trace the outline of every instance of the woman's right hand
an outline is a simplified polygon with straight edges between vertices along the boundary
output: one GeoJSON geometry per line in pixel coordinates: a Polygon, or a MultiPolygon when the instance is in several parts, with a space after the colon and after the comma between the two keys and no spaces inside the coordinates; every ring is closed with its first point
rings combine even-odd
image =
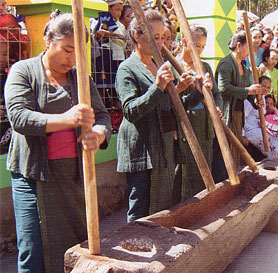
{"type": "Polygon", "coordinates": [[[172,72],[169,66],[170,65],[164,64],[158,69],[156,77],[156,83],[158,87],[162,90],[166,89],[168,83],[174,80],[174,77],[172,72]]]}
{"type": "Polygon", "coordinates": [[[95,117],[93,108],[90,108],[88,105],[84,104],[77,104],[79,105],[75,105],[70,109],[64,113],[62,115],[63,122],[67,125],[68,125],[68,128],[75,128],[81,126],[88,127],[86,128],[91,128],[95,122],[95,117]]]}
{"type": "Polygon", "coordinates": [[[259,84],[253,84],[249,87],[248,91],[248,95],[255,95],[262,94],[262,86],[259,84]]]}

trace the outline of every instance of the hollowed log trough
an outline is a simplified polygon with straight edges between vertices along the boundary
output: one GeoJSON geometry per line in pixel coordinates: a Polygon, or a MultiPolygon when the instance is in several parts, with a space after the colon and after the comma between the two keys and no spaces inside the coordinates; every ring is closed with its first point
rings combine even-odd
{"type": "Polygon", "coordinates": [[[169,210],[162,211],[123,226],[102,236],[101,245],[101,256],[89,255],[86,241],[69,249],[65,255],[65,272],[77,273],[94,272],[169,272],[173,273],[184,272],[214,272],[222,272],[254,237],[267,225],[272,215],[278,208],[278,161],[269,161],[265,160],[259,164],[259,174],[253,174],[247,167],[239,175],[241,181],[240,185],[232,186],[226,181],[217,184],[215,192],[209,193],[205,190],[183,203],[169,210]]]}

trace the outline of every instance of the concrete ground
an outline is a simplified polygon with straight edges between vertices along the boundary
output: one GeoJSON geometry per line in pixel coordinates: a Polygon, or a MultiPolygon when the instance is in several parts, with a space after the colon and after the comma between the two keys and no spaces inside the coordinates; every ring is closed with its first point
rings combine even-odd
{"type": "MultiPolygon", "coordinates": [[[[241,253],[235,260],[232,264],[231,264],[221,273],[278,273],[278,233],[261,232],[241,253]]],[[[118,212],[110,216],[103,219],[100,223],[101,236],[102,232],[108,231],[124,224],[126,220],[126,209],[123,209],[118,212]]],[[[17,271],[16,267],[17,259],[16,255],[6,256],[8,257],[1,258],[0,265],[0,273],[16,273],[17,271]]]]}

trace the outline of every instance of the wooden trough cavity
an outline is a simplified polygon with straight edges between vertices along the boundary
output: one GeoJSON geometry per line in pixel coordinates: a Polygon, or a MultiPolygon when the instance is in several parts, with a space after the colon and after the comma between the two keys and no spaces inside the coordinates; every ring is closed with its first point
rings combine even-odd
{"type": "Polygon", "coordinates": [[[259,164],[259,174],[253,174],[247,167],[239,175],[241,181],[240,185],[232,186],[226,181],[217,184],[215,192],[209,193],[205,190],[198,194],[193,198],[169,210],[165,210],[121,227],[111,232],[102,235],[100,256],[89,255],[87,248],[87,241],[73,247],[65,253],[65,272],[161,272],[222,272],[254,237],[267,225],[272,215],[278,208],[278,160],[276,161],[264,161],[259,164]]]}

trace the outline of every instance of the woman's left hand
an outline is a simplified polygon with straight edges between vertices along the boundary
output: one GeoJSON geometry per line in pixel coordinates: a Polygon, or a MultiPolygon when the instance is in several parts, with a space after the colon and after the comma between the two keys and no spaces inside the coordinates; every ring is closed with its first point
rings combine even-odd
{"type": "Polygon", "coordinates": [[[83,138],[79,137],[78,142],[81,142],[84,150],[89,151],[89,150],[95,152],[99,149],[99,146],[103,143],[105,139],[105,135],[103,131],[92,128],[92,129],[85,133],[85,134],[83,138]]]}

